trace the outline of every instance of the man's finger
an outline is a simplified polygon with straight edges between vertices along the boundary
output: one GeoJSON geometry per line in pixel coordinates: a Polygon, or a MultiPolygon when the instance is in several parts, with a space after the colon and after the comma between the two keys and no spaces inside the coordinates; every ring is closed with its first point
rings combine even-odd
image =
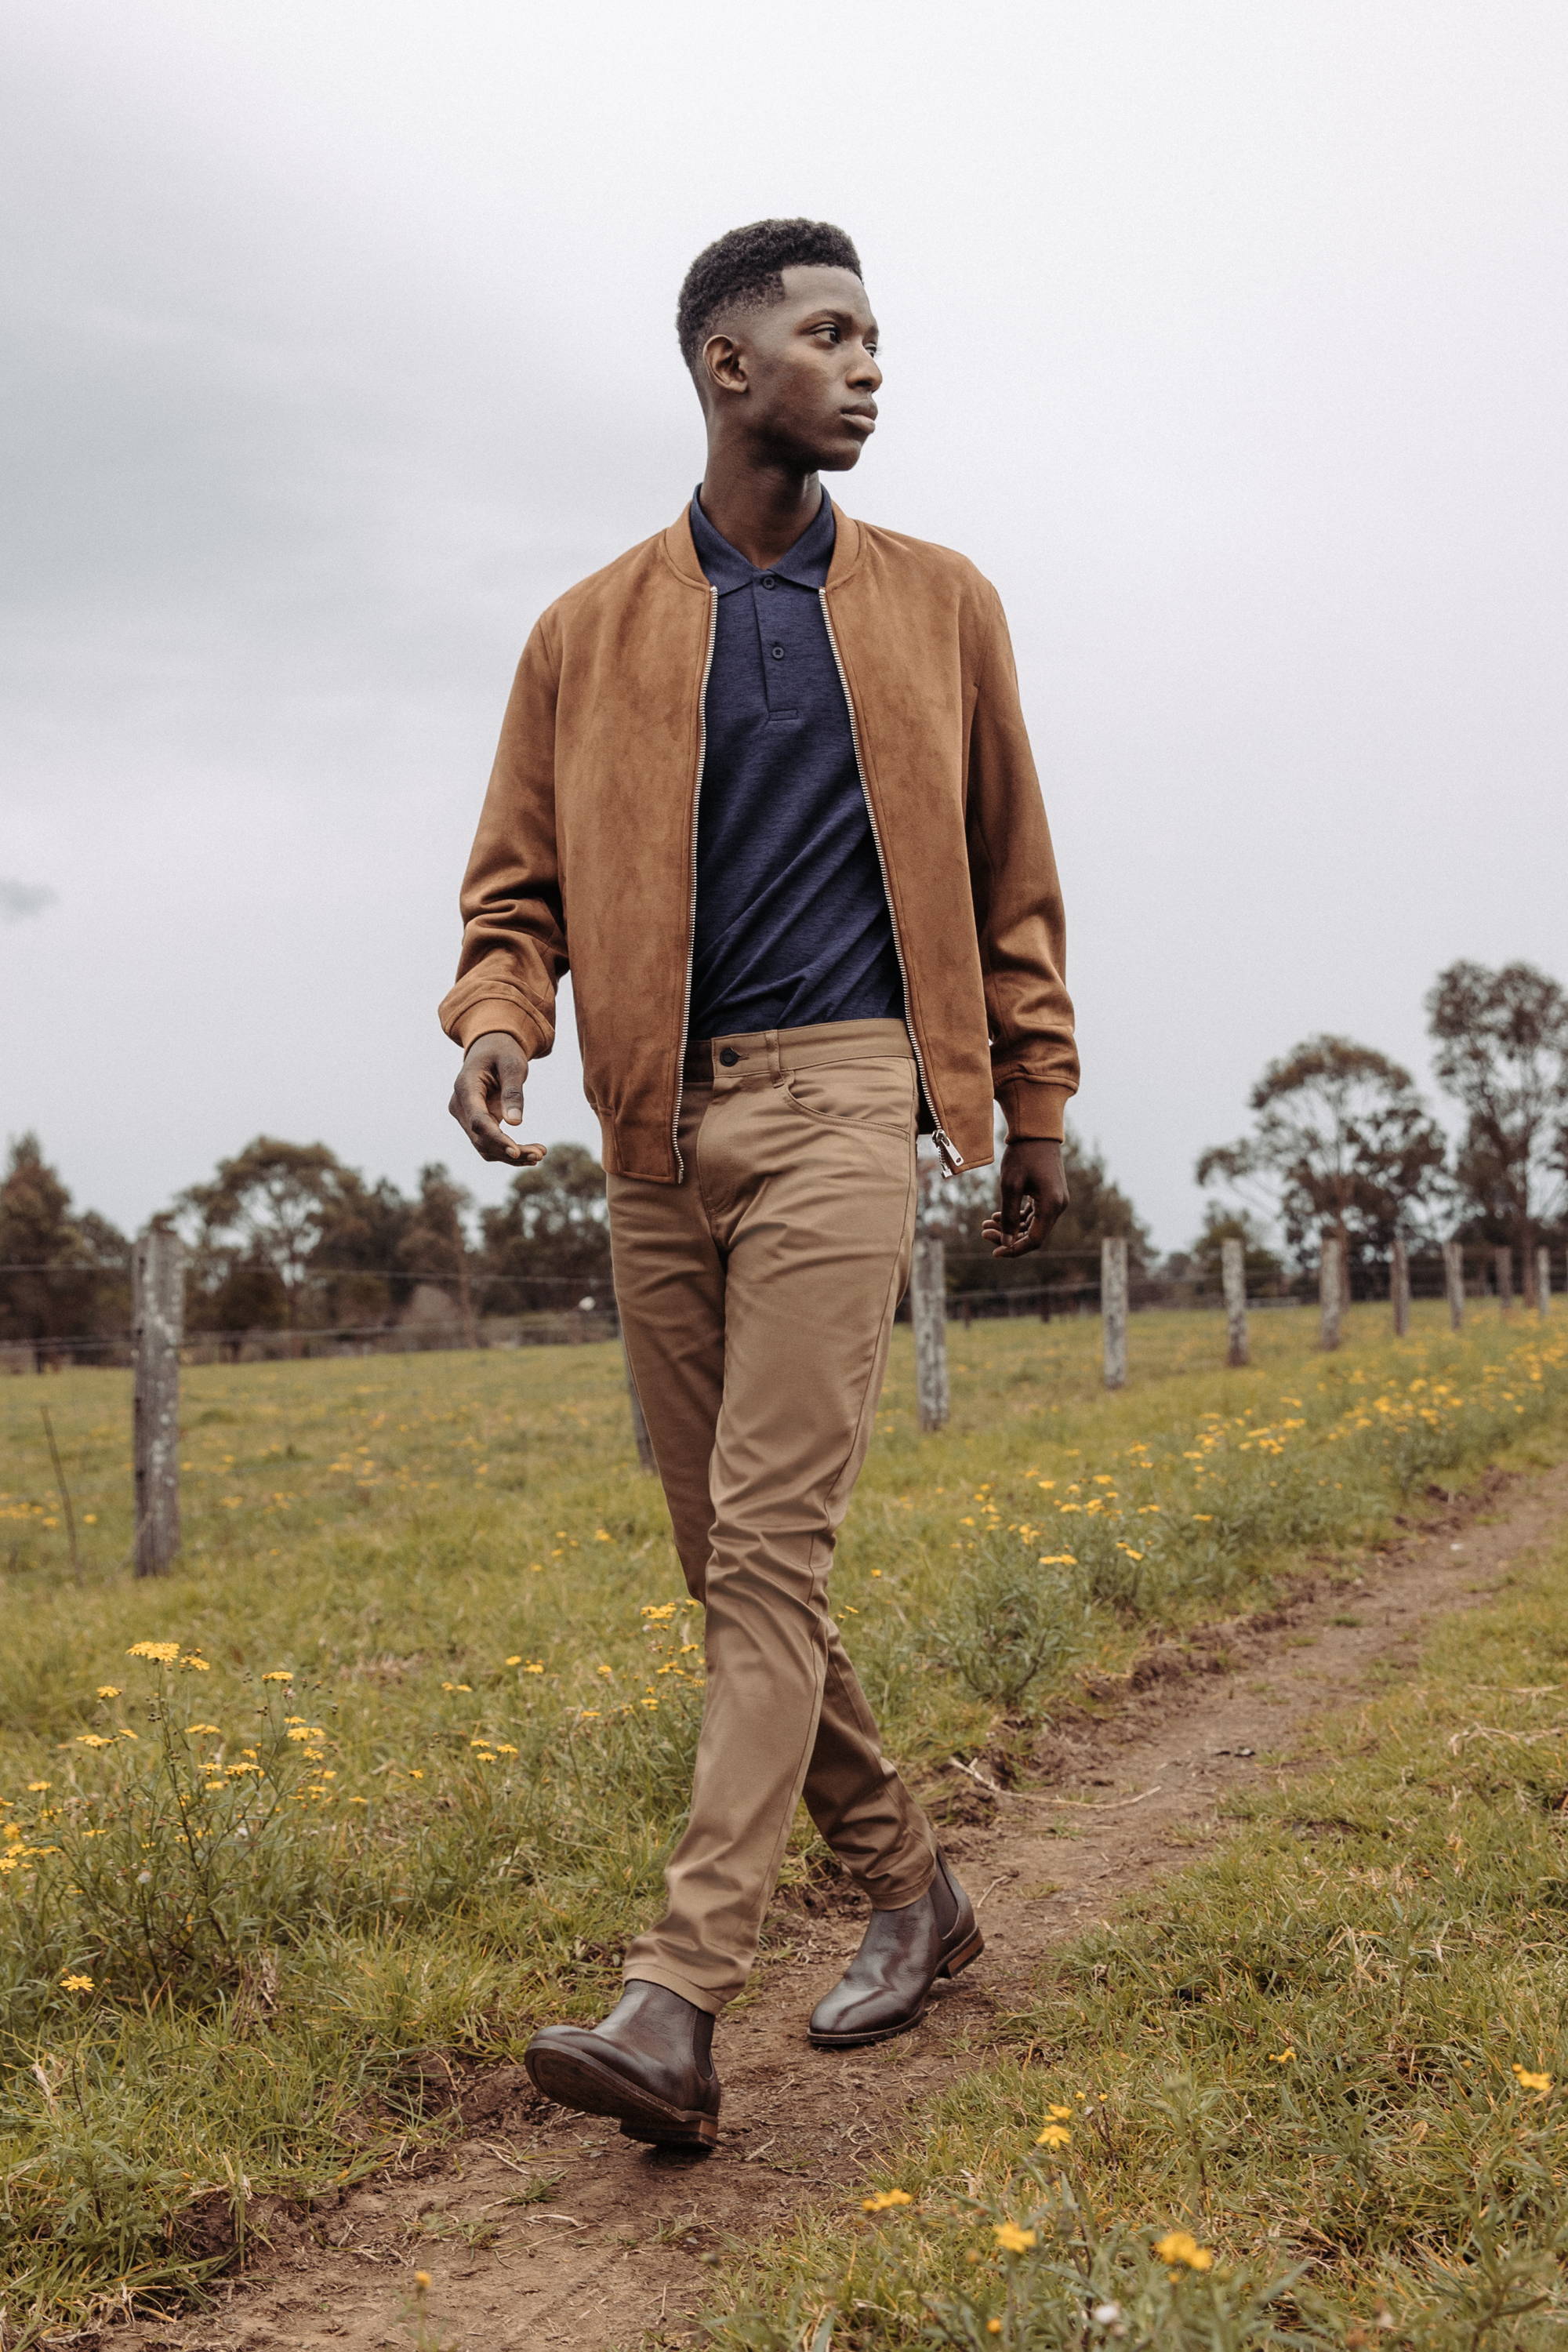
{"type": "Polygon", "coordinates": [[[465,1065],[458,1076],[449,1108],[477,1150],[487,1160],[521,1160],[524,1148],[504,1134],[489,1109],[484,1082],[487,1073],[483,1064],[465,1065]]]}

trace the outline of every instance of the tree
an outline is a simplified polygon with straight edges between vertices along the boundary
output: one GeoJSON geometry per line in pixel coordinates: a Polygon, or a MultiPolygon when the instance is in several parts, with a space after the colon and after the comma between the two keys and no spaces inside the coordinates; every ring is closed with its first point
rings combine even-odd
{"type": "Polygon", "coordinates": [[[470,1250],[465,1221],[472,1206],[472,1195],[452,1181],[444,1163],[432,1163],[420,1170],[418,1197],[413,1205],[398,1249],[399,1260],[415,1280],[439,1285],[455,1295],[464,1327],[467,1346],[479,1345],[470,1276],[470,1250]]]}
{"type": "Polygon", "coordinates": [[[208,1315],[227,1279],[242,1266],[272,1275],[285,1309],[283,1319],[290,1328],[306,1319],[301,1311],[310,1261],[332,1217],[357,1180],[325,1145],[300,1145],[265,1136],[257,1138],[234,1158],[220,1162],[211,1182],[191,1186],[179,1197],[175,1208],[193,1221],[208,1315]]]}
{"type": "Polygon", "coordinates": [[[129,1317],[129,1250],[124,1236],[96,1213],[73,1213],[70,1192],[44,1158],[38,1138],[29,1132],[13,1143],[0,1190],[0,1338],[32,1343],[40,1370],[53,1343],[85,1341],[122,1327],[129,1317]]]}
{"type": "Polygon", "coordinates": [[[481,1212],[483,1291],[487,1308],[515,1312],[574,1304],[581,1296],[608,1297],[612,1288],[605,1172],[599,1162],[582,1145],[564,1143],[552,1146],[544,1161],[514,1176],[504,1203],[481,1212]]]}
{"type": "Polygon", "coordinates": [[[1554,979],[1522,961],[1494,970],[1461,960],[1440,972],[1426,1001],[1438,1082],[1462,1107],[1468,1121],[1458,1156],[1458,1186],[1488,1239],[1505,1240],[1522,1251],[1525,1297],[1534,1303],[1534,1245],[1541,1225],[1562,1214],[1568,1191],[1568,994],[1554,979]]]}
{"type": "Polygon", "coordinates": [[[1203,1152],[1194,1171],[1199,1185],[1258,1186],[1298,1257],[1312,1255],[1317,1235],[1325,1227],[1336,1232],[1345,1245],[1347,1268],[1383,1262],[1394,1238],[1440,1190],[1446,1160],[1446,1144],[1406,1070],[1384,1054],[1342,1036],[1320,1034],[1268,1066],[1248,1097],[1256,1125],[1250,1137],[1203,1152]]]}
{"type": "Polygon", "coordinates": [[[1189,1261],[1191,1271],[1204,1289],[1219,1292],[1222,1283],[1222,1247],[1226,1239],[1239,1239],[1243,1244],[1246,1286],[1249,1296],[1256,1297],[1280,1291],[1285,1270],[1280,1257],[1268,1248],[1258,1221],[1245,1211],[1227,1211],[1212,1202],[1206,1209],[1204,1226],[1193,1246],[1189,1261]]]}

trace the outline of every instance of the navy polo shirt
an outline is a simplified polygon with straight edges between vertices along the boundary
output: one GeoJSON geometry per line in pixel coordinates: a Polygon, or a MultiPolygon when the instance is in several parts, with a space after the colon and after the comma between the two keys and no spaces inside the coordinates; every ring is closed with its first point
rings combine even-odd
{"type": "Polygon", "coordinates": [[[902,985],[887,899],[856,759],[849,713],[818,592],[826,583],[837,533],[833,507],[825,491],[817,515],[787,554],[768,571],[758,571],[714,529],[693,497],[689,521],[699,559],[717,595],[716,632],[706,696],[706,745],[699,803],[696,911],[689,1034],[694,1038],[859,1019],[904,1017],[902,985]]]}

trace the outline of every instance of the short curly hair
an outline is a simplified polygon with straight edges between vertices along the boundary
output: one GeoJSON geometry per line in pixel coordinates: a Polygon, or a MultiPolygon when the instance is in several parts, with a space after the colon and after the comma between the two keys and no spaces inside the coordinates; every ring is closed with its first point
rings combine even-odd
{"type": "Polygon", "coordinates": [[[858,277],[863,276],[859,257],[850,236],[832,223],[799,218],[761,220],[726,233],[700,253],[687,272],[679,298],[676,324],[680,349],[689,368],[695,369],[703,342],[718,319],[728,310],[765,306],[784,298],[783,270],[793,266],[824,266],[846,268],[858,277]]]}

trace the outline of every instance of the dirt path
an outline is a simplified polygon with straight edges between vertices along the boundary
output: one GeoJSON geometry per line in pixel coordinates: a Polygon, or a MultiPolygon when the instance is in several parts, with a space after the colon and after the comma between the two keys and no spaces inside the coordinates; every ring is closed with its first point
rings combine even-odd
{"type": "Polygon", "coordinates": [[[984,2056],[993,2019],[1021,2001],[1039,1958],[1221,1835],[1216,1801],[1299,1766],[1325,1710],[1374,1696],[1415,1660],[1418,1637],[1437,1614],[1471,1605],[1568,1517],[1568,1464],[1531,1481],[1496,1479],[1466,1507],[1367,1561],[1356,1580],[1321,1581],[1286,1606],[1213,1629],[1150,1656],[1128,1681],[1095,1693],[1098,1708],[1051,1739],[1046,1790],[996,1795],[955,1769],[943,1838],[981,1905],[986,1955],[942,1998],[921,2030],[878,2051],[845,2055],[810,2051],[802,2021],[858,1941],[858,1914],[796,1915],[789,1949],[763,1969],[757,1995],[724,2021],[717,2046],[726,2093],[721,2148],[706,2161],[658,2157],[622,2139],[614,2126],[545,2105],[517,2068],[489,2069],[461,2088],[464,2135],[433,2168],[359,2189],[279,2238],[207,2314],[68,2338],[84,2352],[408,2352],[413,2273],[429,2273],[428,2327],[445,2352],[510,2352],[555,2344],[584,2352],[653,2341],[690,2342],[685,2320],[702,2300],[705,2252],[779,2227],[803,2201],[850,2187],[911,2099],[931,2094],[984,2056]]]}

